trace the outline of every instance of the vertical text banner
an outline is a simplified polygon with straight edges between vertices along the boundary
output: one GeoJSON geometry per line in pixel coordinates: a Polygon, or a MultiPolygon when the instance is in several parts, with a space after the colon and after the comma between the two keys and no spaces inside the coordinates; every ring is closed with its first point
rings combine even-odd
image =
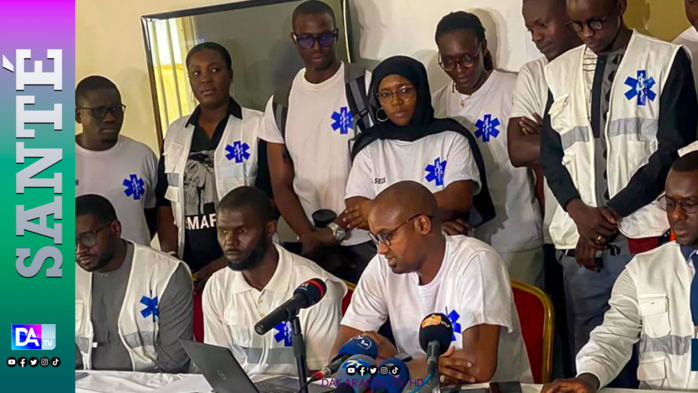
{"type": "Polygon", "coordinates": [[[0,282],[0,345],[0,391],[35,392],[75,392],[74,369],[74,245],[75,151],[74,146],[75,0],[0,0],[0,54],[3,58],[0,73],[0,200],[0,282]]]}

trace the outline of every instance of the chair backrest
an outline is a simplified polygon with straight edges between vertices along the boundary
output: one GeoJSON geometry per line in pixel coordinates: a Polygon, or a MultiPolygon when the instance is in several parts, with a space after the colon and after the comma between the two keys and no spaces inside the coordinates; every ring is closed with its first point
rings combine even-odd
{"type": "Polygon", "coordinates": [[[204,323],[202,305],[202,295],[198,293],[193,295],[193,315],[194,319],[193,324],[193,332],[195,341],[204,343],[204,323]]]}
{"type": "Polygon", "coordinates": [[[347,285],[347,292],[342,300],[342,315],[344,315],[350,303],[351,299],[351,298],[356,287],[355,284],[345,281],[343,282],[347,285]]]}
{"type": "Polygon", "coordinates": [[[535,384],[541,384],[549,382],[551,376],[554,315],[552,303],[546,294],[534,286],[517,281],[512,279],[513,298],[519,317],[523,338],[527,351],[535,384]]]}

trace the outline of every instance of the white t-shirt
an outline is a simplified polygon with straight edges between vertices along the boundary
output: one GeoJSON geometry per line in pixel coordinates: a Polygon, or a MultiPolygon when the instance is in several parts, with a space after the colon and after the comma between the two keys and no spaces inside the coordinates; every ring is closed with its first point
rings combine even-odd
{"type": "MultiPolygon", "coordinates": [[[[545,117],[545,111],[549,92],[544,73],[544,69],[548,62],[545,56],[524,65],[519,72],[516,83],[516,88],[513,94],[513,104],[511,118],[525,117],[535,121],[534,114],[538,114],[541,118],[545,117]]],[[[543,228],[544,240],[546,244],[554,244],[550,236],[549,229],[553,215],[558,205],[557,200],[547,184],[547,180],[545,180],[544,190],[545,196],[545,208],[543,220],[543,228]]]]}
{"type": "Polygon", "coordinates": [[[475,236],[489,244],[499,252],[515,252],[533,249],[542,246],[542,221],[538,204],[535,198],[533,174],[529,168],[514,168],[510,161],[507,149],[507,127],[512,108],[512,96],[516,82],[516,75],[494,71],[481,88],[471,96],[463,96],[452,88],[452,82],[446,85],[434,94],[434,106],[437,118],[454,118],[473,132],[484,159],[489,190],[496,212],[496,217],[476,229],[475,236]]]}
{"type": "MultiPolygon", "coordinates": [[[[319,84],[312,84],[305,79],[305,69],[301,70],[294,79],[290,93],[285,138],[276,125],[272,104],[272,96],[267,105],[259,137],[270,143],[285,144],[293,162],[295,172],[293,187],[308,218],[312,222],[312,214],[319,209],[329,209],[340,215],[345,209],[345,190],[351,166],[349,141],[360,131],[353,128],[352,117],[346,97],[344,74],[344,63],[332,78],[319,84]]],[[[370,240],[366,231],[354,230],[341,245],[356,245],[370,240]]],[[[370,85],[370,73],[366,72],[366,87],[370,85]]]]}
{"type": "Polygon", "coordinates": [[[694,83],[695,81],[698,90],[698,31],[692,26],[691,26],[676,38],[673,42],[675,44],[684,45],[690,54],[692,59],[692,66],[694,78],[694,83]]]}
{"type": "Polygon", "coordinates": [[[122,225],[122,237],[142,245],[150,246],[151,240],[149,229],[144,214],[144,209],[154,208],[156,203],[155,190],[157,182],[157,158],[149,147],[126,136],[120,135],[115,146],[105,151],[94,151],[88,150],[76,144],[76,196],[91,194],[101,195],[110,201],[114,207],[118,218],[122,225]]]}
{"type": "Polygon", "coordinates": [[[452,344],[456,349],[462,349],[462,332],[481,324],[497,325],[503,327],[500,333],[497,370],[491,381],[495,382],[510,381],[531,382],[532,377],[527,354],[523,341],[517,312],[514,304],[512,291],[506,267],[498,254],[490,247],[479,240],[462,236],[448,236],[446,240],[446,248],[443,262],[437,276],[439,283],[435,300],[425,300],[422,296],[423,291],[430,288],[420,288],[417,273],[393,274],[384,256],[378,255],[371,261],[362,275],[341,324],[362,331],[376,331],[389,316],[398,352],[405,352],[414,357],[426,355],[420,346],[418,338],[421,321],[428,314],[438,312],[448,315],[454,329],[452,344]]]}
{"type": "Polygon", "coordinates": [[[205,288],[203,297],[204,333],[206,343],[229,348],[249,376],[260,374],[297,376],[296,363],[293,352],[290,324],[282,323],[263,336],[259,336],[254,330],[254,324],[293,296],[294,290],[302,283],[313,278],[320,278],[327,284],[327,292],[321,301],[309,308],[300,311],[299,316],[306,345],[307,367],[311,370],[319,370],[328,363],[331,348],[337,333],[342,314],[341,303],[347,289],[343,282],[325,271],[312,261],[291,253],[276,244],[279,255],[278,266],[271,280],[261,292],[249,285],[241,272],[226,268],[214,273],[205,288]]]}
{"type": "Polygon", "coordinates": [[[382,191],[393,184],[402,181],[410,180],[421,183],[434,193],[442,191],[453,182],[471,180],[475,183],[473,193],[479,192],[479,172],[471,153],[468,141],[464,136],[452,131],[442,133],[430,135],[413,142],[394,140],[376,140],[359,152],[356,157],[350,173],[346,191],[346,198],[359,196],[373,199],[382,191]]]}

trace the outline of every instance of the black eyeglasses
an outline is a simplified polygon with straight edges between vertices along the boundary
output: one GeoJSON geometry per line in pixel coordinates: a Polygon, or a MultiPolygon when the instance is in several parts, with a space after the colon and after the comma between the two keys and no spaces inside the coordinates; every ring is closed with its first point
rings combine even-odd
{"type": "Polygon", "coordinates": [[[79,234],[76,239],[76,249],[78,244],[88,248],[95,246],[97,242],[97,233],[98,233],[113,223],[114,221],[107,223],[100,227],[92,231],[84,232],[79,234]]]}
{"type": "Polygon", "coordinates": [[[443,58],[439,53],[439,65],[446,71],[451,71],[455,69],[458,63],[462,68],[467,68],[471,67],[476,64],[479,57],[479,50],[473,55],[467,54],[458,59],[450,58],[443,58]]]}
{"type": "Polygon", "coordinates": [[[698,209],[698,201],[690,199],[684,199],[677,201],[665,195],[660,197],[658,201],[661,209],[670,213],[674,212],[677,206],[680,207],[683,212],[687,214],[694,214],[698,209]]]}
{"type": "Polygon", "coordinates": [[[569,21],[566,25],[567,27],[576,33],[580,33],[584,30],[584,26],[587,26],[591,31],[596,32],[602,30],[605,24],[609,17],[610,16],[606,16],[601,18],[593,18],[588,20],[584,22],[573,21],[569,21]]]}
{"type": "Polygon", "coordinates": [[[425,216],[430,219],[433,217],[431,216],[420,213],[415,215],[410,218],[390,231],[381,233],[375,234],[369,231],[369,235],[373,242],[377,245],[380,243],[382,243],[389,247],[391,244],[391,240],[395,233],[402,227],[415,219],[421,216],[425,216]]]}
{"type": "Polygon", "coordinates": [[[321,34],[317,35],[305,34],[299,34],[293,33],[293,36],[299,47],[303,49],[312,49],[317,41],[320,47],[325,48],[330,47],[338,36],[338,31],[336,28],[334,31],[321,34]]]}
{"type": "Polygon", "coordinates": [[[415,91],[414,86],[404,85],[401,86],[394,92],[386,89],[386,90],[379,91],[377,95],[380,101],[384,103],[388,103],[392,100],[393,96],[397,96],[403,101],[409,101],[413,96],[415,91]]]}
{"type": "Polygon", "coordinates": [[[85,110],[90,110],[92,116],[97,119],[102,119],[106,116],[107,112],[111,113],[115,117],[123,116],[127,107],[123,104],[119,105],[113,106],[84,107],[78,107],[78,109],[85,110]]]}

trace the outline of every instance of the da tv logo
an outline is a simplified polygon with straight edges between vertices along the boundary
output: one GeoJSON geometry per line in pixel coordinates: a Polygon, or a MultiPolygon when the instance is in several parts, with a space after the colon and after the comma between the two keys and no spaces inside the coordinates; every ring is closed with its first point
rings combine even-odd
{"type": "Polygon", "coordinates": [[[44,324],[40,325],[36,324],[32,325],[27,324],[17,325],[12,324],[12,350],[53,350],[56,345],[56,328],[55,324],[44,324]]]}

